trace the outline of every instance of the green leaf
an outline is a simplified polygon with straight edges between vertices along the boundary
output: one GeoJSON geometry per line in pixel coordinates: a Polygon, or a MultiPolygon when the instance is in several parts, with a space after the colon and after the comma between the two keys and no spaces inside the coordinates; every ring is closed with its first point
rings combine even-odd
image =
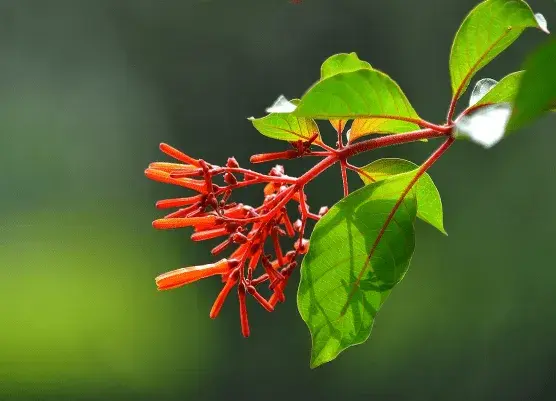
{"type": "Polygon", "coordinates": [[[414,176],[414,172],[399,175],[365,186],[338,202],[317,223],[311,236],[309,250],[302,263],[300,284],[298,291],[298,308],[311,333],[312,340],[311,363],[312,368],[332,360],[347,347],[362,343],[369,337],[375,316],[394,286],[405,276],[414,250],[414,223],[417,205],[413,191],[409,192],[395,212],[392,219],[386,224],[401,194],[414,176]]]}
{"type": "Polygon", "coordinates": [[[553,39],[540,47],[526,59],[524,66],[525,70],[518,92],[515,98],[513,111],[508,124],[508,130],[514,130],[522,127],[537,118],[545,112],[556,107],[556,81],[555,77],[556,69],[556,40],[553,39]]]}
{"type": "MultiPolygon", "coordinates": [[[[292,142],[292,141],[307,140],[314,136],[315,133],[319,134],[316,143],[322,142],[318,126],[314,120],[309,118],[298,117],[290,113],[271,113],[266,116],[261,118],[250,117],[249,119],[257,130],[262,134],[270,138],[292,142]]],[[[298,105],[299,99],[293,99],[291,103],[298,105]]]]}
{"type": "MultiPolygon", "coordinates": [[[[321,67],[321,80],[342,72],[348,72],[364,68],[372,69],[372,66],[367,62],[360,60],[355,52],[349,53],[342,53],[334,55],[325,60],[321,67]]],[[[348,121],[347,119],[331,119],[330,122],[334,129],[338,132],[343,132],[348,121]]]]}
{"type": "MultiPolygon", "coordinates": [[[[444,234],[446,234],[443,223],[443,208],[439,192],[429,174],[425,173],[417,182],[414,187],[417,203],[417,217],[430,224],[444,234]]],[[[361,168],[360,176],[365,184],[370,184],[374,182],[381,181],[395,175],[412,171],[420,167],[412,162],[403,159],[391,158],[377,160],[361,168]]]]}
{"type": "Polygon", "coordinates": [[[471,107],[474,107],[491,104],[504,103],[513,103],[522,78],[524,71],[519,71],[507,75],[501,80],[471,107]]]}
{"type": "MultiPolygon", "coordinates": [[[[331,56],[321,65],[321,80],[342,72],[348,72],[364,68],[372,69],[372,66],[367,62],[360,60],[355,52],[350,53],[342,53],[331,56]]],[[[347,119],[331,119],[330,122],[334,129],[338,132],[343,132],[348,121],[347,119]]]]}
{"type": "Polygon", "coordinates": [[[527,27],[536,27],[545,31],[546,27],[539,23],[528,4],[520,0],[486,0],[477,5],[464,20],[455,36],[451,51],[449,64],[454,97],[458,98],[463,94],[474,74],[487,64],[516,40],[527,27]]]}
{"type": "Polygon", "coordinates": [[[340,132],[340,133],[344,131],[348,121],[347,119],[333,119],[329,120],[330,123],[335,130],[336,132],[340,132]]]}
{"type": "Polygon", "coordinates": [[[401,133],[419,129],[419,125],[405,121],[389,120],[381,118],[369,118],[367,119],[355,119],[352,123],[349,133],[349,142],[350,142],[367,135],[376,133],[378,134],[401,133]]]}
{"type": "Polygon", "coordinates": [[[360,60],[355,52],[350,53],[342,53],[334,55],[325,60],[321,67],[321,80],[342,72],[349,72],[364,68],[372,69],[372,66],[367,62],[360,60]]]}
{"type": "MultiPolygon", "coordinates": [[[[404,132],[418,128],[419,117],[400,88],[388,75],[373,69],[364,68],[355,71],[338,73],[322,80],[313,85],[302,98],[297,108],[293,113],[298,116],[320,119],[369,119],[374,132],[404,132]]],[[[354,131],[352,126],[350,137],[350,141],[372,132],[361,129],[354,131]]]]}

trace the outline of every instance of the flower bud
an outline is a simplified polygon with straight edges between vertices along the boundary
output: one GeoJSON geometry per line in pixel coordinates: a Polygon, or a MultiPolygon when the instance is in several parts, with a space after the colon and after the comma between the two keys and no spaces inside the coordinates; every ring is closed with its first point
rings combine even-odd
{"type": "Polygon", "coordinates": [[[294,245],[294,249],[300,254],[306,254],[309,248],[309,240],[304,238],[301,240],[301,244],[300,245],[300,241],[295,241],[294,245]]]}
{"type": "Polygon", "coordinates": [[[185,178],[171,178],[170,173],[159,170],[149,168],[145,170],[145,174],[148,178],[159,182],[171,184],[180,186],[194,190],[201,193],[207,193],[207,188],[205,182],[200,180],[185,178]]]}
{"type": "Polygon", "coordinates": [[[232,168],[239,168],[239,164],[235,158],[233,157],[229,157],[227,161],[227,167],[232,168]]]}
{"type": "Polygon", "coordinates": [[[191,240],[196,241],[200,241],[212,239],[228,234],[228,230],[227,227],[220,227],[218,228],[210,229],[196,232],[191,235],[191,240]]]}
{"type": "Polygon", "coordinates": [[[223,259],[215,263],[203,265],[187,267],[168,272],[160,275],[154,279],[159,290],[166,290],[176,288],[192,282],[194,282],[200,279],[220,274],[225,274],[231,267],[230,263],[227,259],[223,259]]]}
{"type": "Polygon", "coordinates": [[[156,208],[161,209],[179,207],[181,207],[194,204],[203,200],[203,195],[200,194],[195,196],[183,198],[178,198],[162,200],[156,202],[156,208]]]}
{"type": "Polygon", "coordinates": [[[241,282],[238,286],[238,296],[240,311],[240,318],[241,328],[243,336],[247,338],[250,334],[250,330],[248,321],[248,317],[245,299],[245,285],[241,282]]]}
{"type": "Polygon", "coordinates": [[[209,316],[213,319],[217,317],[223,305],[226,298],[230,291],[236,283],[238,279],[239,275],[239,269],[234,269],[231,273],[226,280],[226,284],[225,285],[217,297],[211,309],[209,316]]]}
{"type": "Polygon", "coordinates": [[[152,224],[154,228],[159,229],[172,229],[185,227],[192,226],[210,226],[215,224],[216,220],[216,216],[212,215],[197,217],[175,218],[168,218],[155,220],[152,224]]]}
{"type": "Polygon", "coordinates": [[[237,232],[232,235],[232,241],[235,243],[239,244],[243,244],[247,242],[248,240],[248,238],[244,235],[238,232],[237,232]]]}
{"type": "Polygon", "coordinates": [[[170,173],[177,170],[187,170],[192,171],[197,170],[197,167],[196,167],[192,165],[177,163],[161,162],[153,162],[149,164],[149,168],[158,170],[170,173]]]}
{"type": "Polygon", "coordinates": [[[186,164],[189,164],[197,167],[201,167],[199,161],[168,145],[164,143],[160,143],[160,150],[164,153],[186,164]]]}
{"type": "Polygon", "coordinates": [[[265,309],[269,312],[271,312],[274,310],[274,306],[272,305],[259,293],[258,294],[257,290],[251,285],[247,287],[247,290],[261,305],[265,309]]]}
{"type": "Polygon", "coordinates": [[[283,166],[281,165],[276,165],[270,170],[269,175],[278,177],[283,176],[285,171],[283,166]]]}
{"type": "Polygon", "coordinates": [[[229,185],[235,185],[237,184],[237,180],[235,176],[233,174],[229,173],[225,173],[223,178],[225,182],[229,185]]]}

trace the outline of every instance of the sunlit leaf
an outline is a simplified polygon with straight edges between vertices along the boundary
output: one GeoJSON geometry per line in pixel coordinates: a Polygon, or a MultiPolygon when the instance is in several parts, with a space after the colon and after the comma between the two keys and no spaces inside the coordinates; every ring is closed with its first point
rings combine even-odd
{"type": "Polygon", "coordinates": [[[404,132],[418,128],[417,124],[419,117],[400,88],[388,75],[373,69],[364,68],[355,71],[339,73],[324,79],[312,86],[302,98],[297,108],[293,114],[318,119],[367,119],[369,123],[361,122],[358,129],[354,131],[353,124],[351,129],[350,142],[370,132],[404,132]]]}
{"type": "MultiPolygon", "coordinates": [[[[352,52],[353,53],[342,53],[331,56],[321,65],[321,79],[324,79],[336,74],[343,72],[349,72],[364,68],[372,69],[372,67],[369,63],[359,59],[356,53],[352,52]]],[[[331,124],[337,132],[343,132],[348,122],[348,119],[330,119],[331,124]]]]}
{"type": "Polygon", "coordinates": [[[298,308],[311,333],[312,340],[311,367],[316,367],[337,357],[340,352],[350,346],[362,343],[369,337],[376,314],[394,286],[405,276],[414,250],[414,223],[417,205],[413,191],[410,191],[394,214],[389,225],[384,224],[415,172],[398,175],[366,186],[352,193],[332,207],[316,225],[311,237],[309,251],[303,260],[301,271],[301,280],[298,292],[298,308]],[[362,271],[362,277],[358,284],[358,277],[362,271]]]}
{"type": "Polygon", "coordinates": [[[335,132],[344,132],[346,126],[349,120],[347,119],[332,119],[328,121],[330,121],[331,126],[337,131],[335,132]]]}
{"type": "Polygon", "coordinates": [[[475,73],[487,64],[516,40],[527,27],[534,27],[544,30],[546,24],[544,20],[536,16],[526,2],[519,0],[486,0],[477,5],[464,20],[455,37],[450,54],[450,72],[454,97],[459,98],[464,92],[475,73]]]}
{"type": "Polygon", "coordinates": [[[355,119],[352,123],[350,130],[350,137],[349,142],[369,134],[376,133],[380,134],[391,133],[401,133],[419,129],[419,125],[410,122],[404,121],[389,120],[381,118],[370,118],[366,119],[355,119]]]}
{"type": "Polygon", "coordinates": [[[520,128],[534,120],[547,111],[556,109],[556,82],[555,78],[556,68],[556,40],[552,40],[539,48],[531,55],[527,59],[524,65],[525,70],[514,103],[514,110],[512,115],[508,124],[508,130],[514,130],[520,128]]]}
{"type": "MultiPolygon", "coordinates": [[[[417,182],[414,187],[417,204],[417,217],[430,224],[441,232],[446,234],[443,223],[443,208],[439,192],[429,174],[425,173],[417,182]]],[[[359,175],[365,184],[370,184],[374,182],[380,181],[398,174],[410,172],[420,167],[413,162],[402,159],[391,158],[377,160],[361,168],[359,175]]]]}
{"type": "MultiPolygon", "coordinates": [[[[311,138],[316,134],[319,134],[316,142],[321,142],[320,135],[318,126],[314,120],[309,118],[298,117],[288,112],[276,112],[261,118],[250,117],[249,119],[257,130],[262,134],[270,138],[287,141],[307,140],[311,138]]],[[[299,101],[297,98],[289,101],[281,96],[270,109],[279,110],[294,109],[299,101]]]]}
{"type": "Polygon", "coordinates": [[[334,55],[330,57],[324,61],[321,67],[321,79],[324,79],[339,73],[353,71],[364,68],[372,69],[372,66],[367,62],[360,60],[355,52],[350,53],[342,53],[334,55]]]}

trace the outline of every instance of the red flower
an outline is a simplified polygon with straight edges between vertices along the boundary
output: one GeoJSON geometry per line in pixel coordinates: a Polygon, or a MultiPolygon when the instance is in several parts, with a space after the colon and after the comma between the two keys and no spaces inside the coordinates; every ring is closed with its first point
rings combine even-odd
{"type": "MultiPolygon", "coordinates": [[[[274,166],[267,175],[241,168],[234,158],[230,158],[224,167],[209,164],[202,160],[195,159],[166,144],[160,144],[160,150],[182,163],[152,162],[145,171],[145,175],[153,180],[186,188],[198,194],[186,197],[162,200],[155,203],[158,209],[178,208],[177,210],[153,222],[153,227],[159,229],[173,229],[193,226],[192,241],[202,241],[225,237],[223,241],[212,249],[211,253],[216,256],[229,247],[235,246],[229,257],[210,264],[182,268],[159,275],[155,281],[159,290],[173,289],[207,277],[219,275],[224,285],[211,308],[210,318],[217,317],[230,291],[237,286],[242,334],[246,337],[250,334],[245,295],[250,294],[266,311],[273,311],[277,303],[285,300],[284,289],[292,272],[297,266],[295,259],[298,255],[306,253],[309,245],[308,240],[303,238],[307,218],[319,219],[318,215],[309,213],[303,190],[298,188],[296,178],[286,176],[282,166],[274,166]],[[243,187],[262,184],[263,203],[256,208],[239,203],[230,202],[233,191],[243,187]],[[291,221],[285,206],[291,201],[300,203],[300,217],[294,225],[291,221]],[[284,254],[281,237],[290,237],[292,249],[284,254]],[[270,299],[265,298],[257,287],[267,282],[270,299]],[[264,250],[267,240],[272,246],[273,252],[266,254],[264,250]],[[212,182],[220,175],[221,186],[212,182]],[[254,276],[260,267],[261,274],[254,276]]],[[[262,162],[279,158],[296,158],[308,148],[300,142],[295,150],[284,152],[254,156],[252,162],[262,162]]]]}

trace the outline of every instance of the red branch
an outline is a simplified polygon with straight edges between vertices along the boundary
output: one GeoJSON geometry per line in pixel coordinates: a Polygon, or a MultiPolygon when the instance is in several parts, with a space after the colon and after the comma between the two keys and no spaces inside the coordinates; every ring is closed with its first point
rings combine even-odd
{"type": "MultiPolygon", "coordinates": [[[[328,207],[321,207],[318,214],[311,212],[305,191],[305,185],[336,163],[340,164],[345,197],[349,192],[347,178],[348,169],[364,174],[360,168],[352,165],[347,161],[352,156],[375,149],[422,140],[449,136],[448,141],[422,165],[414,180],[402,195],[399,204],[413,184],[451,144],[452,125],[440,126],[419,120],[419,125],[428,127],[417,131],[378,137],[346,145],[342,142],[342,129],[338,128],[338,141],[335,149],[325,145],[316,134],[307,141],[296,141],[290,150],[252,156],[251,161],[256,163],[309,156],[315,156],[323,158],[300,177],[287,177],[281,164],[274,166],[265,174],[242,168],[234,158],[229,158],[225,166],[214,165],[187,155],[166,144],[160,144],[161,150],[181,163],[156,162],[150,164],[145,173],[150,179],[187,188],[199,192],[195,196],[157,201],[157,207],[161,209],[178,208],[177,210],[153,222],[154,227],[160,229],[172,229],[193,226],[192,241],[214,240],[220,238],[221,242],[212,249],[211,254],[216,255],[231,247],[235,247],[228,257],[212,264],[182,268],[160,275],[156,280],[159,290],[174,288],[209,276],[220,275],[224,284],[210,312],[211,319],[217,317],[233,287],[237,285],[237,295],[239,300],[241,329],[244,336],[250,335],[245,296],[250,295],[267,311],[272,311],[277,303],[285,300],[284,289],[293,271],[297,266],[296,258],[308,252],[309,242],[305,237],[308,219],[319,220],[327,211],[328,207]],[[232,193],[237,189],[254,185],[260,185],[265,199],[257,208],[230,201],[232,193]],[[291,202],[298,203],[298,216],[292,219],[286,207],[291,202]],[[258,288],[266,283],[271,293],[268,301],[258,288]],[[313,145],[325,150],[316,152],[312,150],[313,145]],[[287,241],[291,247],[289,251],[283,247],[287,241]],[[271,248],[264,248],[268,240],[271,244],[271,248]],[[273,249],[268,255],[265,249],[273,249]]],[[[397,208],[393,207],[392,216],[397,208]]]]}

